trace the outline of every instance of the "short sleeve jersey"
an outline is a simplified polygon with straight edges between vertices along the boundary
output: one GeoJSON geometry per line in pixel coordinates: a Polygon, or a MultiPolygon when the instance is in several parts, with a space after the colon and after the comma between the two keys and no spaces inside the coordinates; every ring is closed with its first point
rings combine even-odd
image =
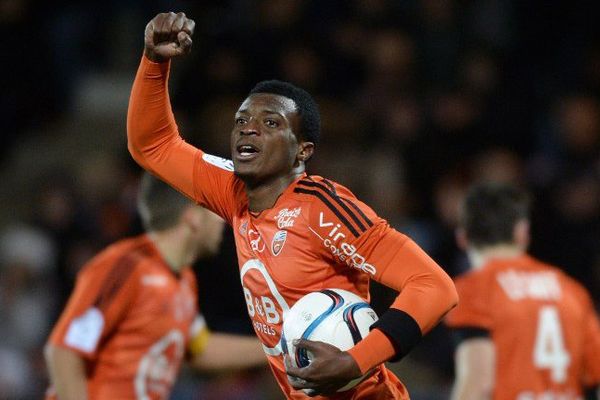
{"type": "MultiPolygon", "coordinates": [[[[292,305],[305,294],[327,288],[339,288],[354,292],[365,299],[369,298],[368,286],[370,277],[375,277],[383,271],[387,262],[372,254],[374,247],[391,227],[344,187],[317,176],[302,176],[283,192],[273,207],[255,215],[248,210],[248,203],[243,184],[232,172],[231,162],[201,152],[194,171],[194,187],[200,189],[194,194],[199,203],[223,216],[233,226],[242,285],[248,312],[257,336],[262,342],[274,375],[287,398],[294,399],[308,398],[303,392],[294,390],[288,382],[284,367],[280,343],[283,318],[292,305]]],[[[359,385],[357,389],[337,395],[331,398],[407,398],[406,390],[394,375],[380,366],[377,373],[359,385]]]]}
{"type": "Polygon", "coordinates": [[[456,286],[461,300],[458,306],[447,315],[445,323],[452,328],[477,329],[487,331],[496,348],[496,369],[494,395],[494,400],[552,398],[569,400],[581,398],[583,386],[600,384],[600,325],[589,296],[583,287],[558,269],[540,262],[528,256],[512,259],[491,261],[481,269],[470,271],[456,280],[456,286]]]}
{"type": "MultiPolygon", "coordinates": [[[[196,299],[197,289],[194,274],[188,267],[176,275],[164,261],[151,241],[146,235],[124,240],[110,246],[91,260],[78,275],[75,288],[49,339],[49,343],[75,351],[85,359],[89,399],[166,399],[174,382],[193,329],[198,329],[198,324],[194,324],[197,313],[196,299]]],[[[47,398],[55,398],[51,388],[47,398]]]]}

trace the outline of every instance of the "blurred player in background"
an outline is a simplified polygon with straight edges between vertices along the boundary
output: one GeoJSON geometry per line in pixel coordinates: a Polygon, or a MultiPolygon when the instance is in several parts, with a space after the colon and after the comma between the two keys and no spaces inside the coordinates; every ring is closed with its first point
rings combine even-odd
{"type": "Polygon", "coordinates": [[[453,400],[482,399],[509,400],[569,400],[582,399],[584,388],[600,385],[600,325],[589,295],[584,288],[557,268],[543,263],[526,254],[529,241],[529,207],[527,195],[511,186],[487,184],[472,187],[463,204],[461,225],[457,233],[458,244],[468,255],[472,269],[455,281],[462,302],[447,315],[446,324],[455,329],[459,342],[455,355],[456,377],[452,395],[453,400]]]}
{"type": "Polygon", "coordinates": [[[145,50],[132,91],[128,116],[129,150],[137,162],[201,204],[217,213],[233,226],[236,242],[241,279],[249,315],[257,335],[261,339],[275,377],[287,398],[300,399],[308,397],[301,389],[310,389],[313,394],[331,394],[351,380],[371,371],[371,375],[355,388],[347,392],[333,394],[332,398],[407,399],[406,387],[381,363],[404,356],[457,302],[455,287],[447,274],[410,239],[393,229],[343,186],[305,173],[305,165],[312,155],[320,134],[320,118],[317,105],[308,93],[288,83],[277,81],[260,82],[242,103],[235,117],[230,139],[233,162],[210,155],[186,143],[180,136],[171,110],[167,88],[171,58],[189,52],[194,23],[182,13],[164,13],[156,16],[145,28],[145,50]],[[301,340],[298,346],[312,352],[312,362],[306,368],[285,367],[280,341],[283,315],[296,301],[307,293],[329,287],[346,289],[368,299],[368,285],[372,278],[400,292],[390,308],[381,317],[368,336],[346,352],[324,343],[301,340]]]}
{"type": "Polygon", "coordinates": [[[264,363],[264,356],[260,344],[255,338],[210,332],[197,309],[197,288],[194,274],[189,266],[198,258],[216,253],[221,242],[223,223],[221,218],[209,211],[196,205],[163,182],[147,174],[142,179],[138,203],[138,208],[146,233],[140,236],[122,240],[110,246],[87,263],[78,276],[75,288],[64,311],[52,332],[45,349],[46,360],[52,386],[48,391],[48,397],[63,400],[108,399],[167,399],[183,359],[188,355],[192,365],[203,370],[248,367],[264,363]]]}

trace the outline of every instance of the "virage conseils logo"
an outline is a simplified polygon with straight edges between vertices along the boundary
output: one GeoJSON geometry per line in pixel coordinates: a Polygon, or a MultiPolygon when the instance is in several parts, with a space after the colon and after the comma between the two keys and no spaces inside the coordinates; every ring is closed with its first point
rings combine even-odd
{"type": "Polygon", "coordinates": [[[332,253],[336,257],[347,265],[364,271],[372,275],[376,274],[376,267],[371,264],[367,263],[365,257],[358,253],[355,246],[347,242],[346,235],[341,230],[341,224],[327,221],[325,219],[324,213],[320,211],[319,218],[319,228],[327,228],[324,237],[311,228],[309,229],[321,239],[323,243],[332,253]]]}

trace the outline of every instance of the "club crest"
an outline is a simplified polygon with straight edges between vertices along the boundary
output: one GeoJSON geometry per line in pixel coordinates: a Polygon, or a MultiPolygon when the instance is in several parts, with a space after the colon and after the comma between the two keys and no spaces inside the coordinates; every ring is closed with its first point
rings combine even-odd
{"type": "Polygon", "coordinates": [[[275,234],[273,238],[271,246],[272,253],[275,257],[276,256],[281,252],[286,241],[288,231],[284,230],[280,230],[275,233],[275,234]]]}

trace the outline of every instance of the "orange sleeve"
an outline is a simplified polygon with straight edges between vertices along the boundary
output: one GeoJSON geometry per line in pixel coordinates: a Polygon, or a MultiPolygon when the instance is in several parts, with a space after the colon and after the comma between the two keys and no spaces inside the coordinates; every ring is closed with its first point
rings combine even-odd
{"type": "Polygon", "coordinates": [[[239,180],[233,175],[233,165],[231,161],[207,154],[186,142],[179,134],[169,100],[168,85],[170,62],[154,63],[143,56],[139,66],[130,97],[127,120],[128,148],[133,158],[145,169],[167,182],[185,195],[231,222],[234,206],[236,202],[235,196],[241,194],[239,180]]]}
{"type": "Polygon", "coordinates": [[[331,259],[333,263],[341,264],[364,272],[377,281],[400,292],[390,309],[381,316],[371,333],[349,351],[363,372],[387,360],[405,355],[457,302],[457,294],[452,280],[431,258],[410,239],[392,228],[372,210],[353,196],[346,188],[324,180],[304,185],[302,193],[312,194],[322,200],[312,202],[310,214],[310,225],[320,245],[322,256],[331,259]]]}
{"type": "Polygon", "coordinates": [[[380,238],[373,238],[373,243],[365,245],[373,248],[371,255],[373,260],[379,267],[374,279],[383,284],[400,292],[391,307],[404,311],[415,319],[422,333],[427,333],[438,323],[445,314],[457,304],[458,298],[455,287],[451,279],[439,265],[432,259],[413,241],[404,235],[386,225],[381,227],[380,238]]]}
{"type": "MultiPolygon", "coordinates": [[[[374,326],[374,330],[380,330],[389,338],[394,348],[393,359],[397,359],[407,354],[420,340],[422,336],[431,330],[458,301],[458,296],[451,278],[412,240],[381,221],[357,247],[357,251],[372,263],[376,271],[373,278],[379,282],[400,292],[389,309],[385,312],[374,326]]],[[[386,357],[389,353],[389,346],[379,345],[382,350],[378,359],[374,343],[382,343],[380,338],[371,334],[350,351],[364,373],[375,365],[393,358],[386,357]]]]}
{"type": "Polygon", "coordinates": [[[93,359],[97,357],[99,350],[99,346],[103,339],[112,333],[129,308],[137,293],[137,272],[136,265],[138,261],[137,255],[131,254],[115,254],[105,251],[89,262],[80,273],[77,278],[74,290],[70,297],[66,306],[50,335],[49,342],[55,345],[68,348],[88,359],[93,359]]]}
{"type": "Polygon", "coordinates": [[[493,326],[493,319],[490,314],[491,306],[486,283],[480,273],[470,272],[458,278],[455,283],[461,302],[456,308],[449,312],[445,319],[445,324],[451,328],[475,328],[487,330],[491,330],[493,326]]]}
{"type": "Polygon", "coordinates": [[[588,315],[586,319],[584,338],[585,347],[584,350],[584,377],[583,377],[585,385],[590,387],[600,385],[600,322],[597,315],[590,297],[586,291],[585,300],[588,315]]]}

